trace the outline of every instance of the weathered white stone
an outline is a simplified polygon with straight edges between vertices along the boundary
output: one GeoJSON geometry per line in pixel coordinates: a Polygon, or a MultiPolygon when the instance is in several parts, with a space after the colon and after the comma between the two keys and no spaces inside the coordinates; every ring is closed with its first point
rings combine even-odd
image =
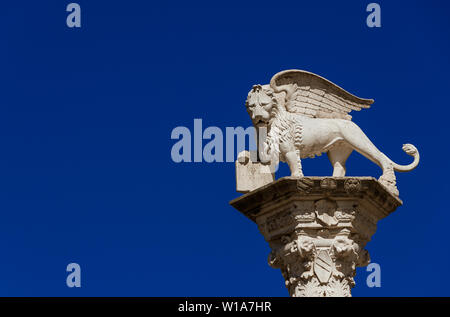
{"type": "Polygon", "coordinates": [[[230,202],[231,205],[257,224],[259,229],[272,249],[268,261],[270,266],[281,269],[289,294],[294,297],[307,296],[318,296],[334,297],[351,296],[351,289],[355,284],[353,277],[356,273],[356,267],[366,266],[370,261],[369,254],[364,248],[376,230],[377,222],[388,215],[401,205],[402,201],[390,192],[375,179],[371,177],[307,177],[301,178],[285,177],[246,194],[230,202]]]}
{"type": "Polygon", "coordinates": [[[270,165],[259,162],[252,162],[250,151],[244,151],[239,153],[238,158],[236,162],[236,185],[237,191],[242,193],[246,193],[260,187],[270,183],[274,181],[274,175],[271,171],[270,165]]]}
{"type": "Polygon", "coordinates": [[[269,85],[255,85],[248,95],[246,106],[258,135],[258,163],[251,163],[249,154],[242,153],[241,162],[236,162],[237,188],[248,193],[232,201],[231,205],[255,222],[272,249],[268,262],[272,267],[281,269],[290,296],[351,296],[351,289],[355,283],[353,278],[358,266],[366,266],[370,261],[368,253],[364,248],[375,232],[378,221],[391,213],[402,203],[398,196],[394,171],[406,172],[415,168],[419,162],[419,152],[412,144],[405,144],[402,150],[415,158],[412,163],[404,166],[395,163],[379,150],[375,146],[357,125],[351,121],[349,112],[369,108],[374,100],[358,98],[320,76],[302,70],[287,70],[274,75],[269,85]],[[383,173],[378,181],[371,177],[344,177],[346,172],[346,160],[354,149],[381,167],[383,173]],[[318,155],[326,152],[334,168],[332,177],[303,177],[301,159],[318,155]],[[279,161],[288,162],[292,175],[273,182],[264,171],[271,166],[276,166],[279,161]]]}
{"type": "Polygon", "coordinates": [[[379,180],[383,185],[395,195],[399,194],[396,184],[396,178],[394,171],[405,172],[413,169],[419,164],[419,152],[412,144],[405,144],[402,149],[409,155],[414,156],[414,161],[408,165],[399,165],[391,160],[377,148],[357,125],[351,121],[349,112],[369,108],[373,100],[356,97],[333,83],[315,74],[300,70],[287,70],[276,74],[272,78],[269,85],[255,85],[248,95],[246,106],[255,128],[267,130],[267,138],[262,142],[258,140],[258,155],[261,162],[266,163],[280,160],[288,163],[293,177],[303,177],[301,159],[327,153],[330,161],[333,166],[333,177],[345,177],[346,169],[345,163],[349,155],[355,150],[380,166],[383,172],[379,180]]]}

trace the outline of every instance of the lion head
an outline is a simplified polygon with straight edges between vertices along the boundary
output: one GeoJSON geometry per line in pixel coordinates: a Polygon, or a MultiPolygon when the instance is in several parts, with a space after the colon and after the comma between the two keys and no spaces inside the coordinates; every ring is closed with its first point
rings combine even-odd
{"type": "Polygon", "coordinates": [[[254,85],[251,91],[249,92],[246,103],[246,107],[249,114],[255,127],[259,127],[264,126],[268,124],[271,116],[271,111],[274,104],[273,96],[273,92],[268,85],[264,86],[258,85],[254,85]]]}

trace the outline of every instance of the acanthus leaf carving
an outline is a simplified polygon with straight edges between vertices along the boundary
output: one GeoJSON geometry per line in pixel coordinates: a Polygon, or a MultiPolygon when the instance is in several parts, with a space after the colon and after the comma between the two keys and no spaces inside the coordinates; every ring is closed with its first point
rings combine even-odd
{"type": "Polygon", "coordinates": [[[280,270],[285,280],[285,284],[291,296],[351,296],[350,290],[355,284],[354,278],[357,267],[366,266],[370,261],[369,253],[364,248],[375,232],[377,222],[396,209],[402,202],[371,177],[357,177],[358,182],[348,180],[346,189],[345,183],[349,178],[334,178],[337,186],[330,192],[327,186],[318,186],[327,183],[320,177],[311,177],[299,179],[287,177],[232,202],[232,205],[258,224],[258,226],[272,250],[268,258],[269,265],[280,270]],[[365,189],[357,192],[357,188],[365,189]]]}
{"type": "MultiPolygon", "coordinates": [[[[336,228],[336,222],[329,219],[335,219],[338,206],[335,202],[326,198],[308,205],[314,210],[315,217],[323,226],[309,227],[280,236],[276,243],[272,243],[272,251],[269,256],[268,262],[271,267],[281,269],[287,287],[291,296],[351,296],[350,290],[355,284],[353,277],[356,273],[356,267],[368,264],[368,252],[362,248],[366,242],[357,235],[353,235],[348,228],[336,228]]],[[[296,219],[296,223],[305,226],[309,223],[301,222],[298,218],[301,203],[296,203],[295,207],[286,209],[296,215],[291,219],[296,219]]],[[[275,216],[285,217],[286,211],[273,214],[266,221],[274,221],[275,216]]],[[[353,218],[355,213],[352,208],[349,212],[353,218]]],[[[304,215],[304,209],[301,214],[304,215]]]]}

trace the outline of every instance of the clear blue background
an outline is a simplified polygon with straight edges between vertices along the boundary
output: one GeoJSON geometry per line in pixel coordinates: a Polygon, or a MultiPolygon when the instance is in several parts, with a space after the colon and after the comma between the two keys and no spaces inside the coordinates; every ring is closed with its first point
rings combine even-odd
{"type": "MultiPolygon", "coordinates": [[[[290,68],[305,69],[321,75],[359,96],[376,100],[371,109],[352,114],[354,119],[379,148],[398,163],[407,164],[412,159],[401,150],[402,143],[411,142],[419,148],[422,162],[414,172],[396,175],[404,205],[378,224],[378,230],[367,248],[382,270],[382,288],[367,288],[365,269],[358,269],[353,296],[449,296],[449,178],[448,165],[450,22],[448,1],[380,1],[382,28],[373,29],[366,27],[366,5],[371,1],[143,1],[78,1],[82,9],[82,29],[70,29],[65,25],[67,0],[41,1],[2,1],[0,9],[0,296],[288,296],[280,272],[266,265],[269,248],[255,225],[227,204],[236,197],[233,163],[174,163],[171,159],[171,130],[177,126],[193,127],[194,118],[202,118],[204,127],[250,126],[250,121],[243,103],[252,84],[268,83],[273,73],[290,68]],[[65,285],[67,263],[78,262],[82,269],[82,288],[72,290],[65,285]]],[[[348,162],[348,175],[379,177],[380,168],[354,152],[348,162]]],[[[305,175],[331,175],[332,169],[325,156],[304,162],[305,175]]],[[[279,176],[288,174],[284,166],[279,176]]]]}

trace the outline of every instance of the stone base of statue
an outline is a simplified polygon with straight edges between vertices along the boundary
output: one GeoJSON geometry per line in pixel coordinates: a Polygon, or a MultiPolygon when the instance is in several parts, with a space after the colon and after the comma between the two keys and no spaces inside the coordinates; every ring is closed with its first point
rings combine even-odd
{"type": "Polygon", "coordinates": [[[351,296],[351,288],[355,285],[354,278],[357,267],[366,266],[370,261],[369,254],[364,248],[376,230],[377,222],[395,210],[403,203],[373,177],[305,177],[301,178],[285,177],[250,192],[230,202],[231,205],[257,224],[259,229],[272,249],[268,259],[270,267],[281,269],[290,296],[295,297],[334,297],[351,296]]]}

